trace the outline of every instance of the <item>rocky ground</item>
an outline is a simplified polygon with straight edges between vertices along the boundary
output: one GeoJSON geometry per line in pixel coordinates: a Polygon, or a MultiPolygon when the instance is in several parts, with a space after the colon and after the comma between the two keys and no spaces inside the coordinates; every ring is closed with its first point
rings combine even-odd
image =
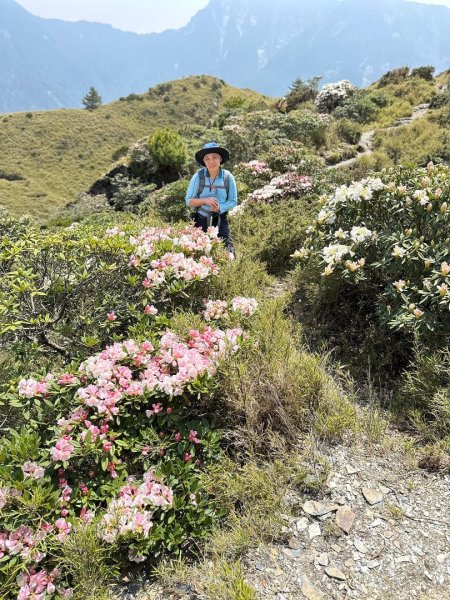
{"type": "Polygon", "coordinates": [[[448,475],[428,474],[422,471],[411,471],[392,453],[368,451],[361,447],[342,447],[329,450],[327,459],[333,468],[321,501],[302,501],[298,517],[289,519],[286,524],[290,537],[288,545],[284,547],[261,548],[248,555],[245,560],[248,581],[259,593],[260,598],[274,600],[319,600],[348,598],[373,600],[450,599],[450,479],[448,475]]]}
{"type": "MultiPolygon", "coordinates": [[[[247,583],[252,586],[261,600],[341,600],[345,599],[366,600],[450,600],[450,475],[411,470],[401,453],[385,450],[383,446],[366,446],[362,445],[331,447],[321,451],[331,468],[327,481],[318,498],[290,494],[288,499],[295,517],[285,517],[285,544],[260,547],[251,551],[242,559],[247,583]]],[[[122,600],[193,600],[205,597],[185,587],[166,592],[157,586],[147,586],[139,590],[130,588],[121,595],[122,600]]]]}

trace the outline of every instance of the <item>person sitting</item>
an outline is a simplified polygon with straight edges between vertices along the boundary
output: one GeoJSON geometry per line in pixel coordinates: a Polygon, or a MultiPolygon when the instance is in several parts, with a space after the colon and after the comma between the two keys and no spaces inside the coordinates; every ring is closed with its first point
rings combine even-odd
{"type": "Polygon", "coordinates": [[[193,218],[195,226],[206,232],[209,226],[218,226],[218,235],[231,255],[235,258],[235,253],[228,222],[228,212],[237,205],[237,189],[235,179],[230,172],[221,167],[230,157],[229,152],[226,148],[220,147],[216,142],[208,142],[195,155],[196,162],[202,167],[192,177],[185,197],[186,205],[194,210],[193,218]]]}

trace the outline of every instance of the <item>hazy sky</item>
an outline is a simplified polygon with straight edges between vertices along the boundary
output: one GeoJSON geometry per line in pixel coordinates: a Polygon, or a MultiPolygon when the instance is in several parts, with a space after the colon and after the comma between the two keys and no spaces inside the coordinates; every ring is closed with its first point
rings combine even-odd
{"type": "MultiPolygon", "coordinates": [[[[160,31],[170,28],[179,28],[186,24],[197,11],[208,4],[208,0],[15,0],[31,13],[43,17],[75,21],[80,20],[96,21],[110,24],[117,28],[140,33],[146,33],[160,31]]],[[[450,0],[410,0],[430,4],[441,4],[450,7],[450,0]]]]}
{"type": "Polygon", "coordinates": [[[119,29],[141,33],[146,33],[160,31],[170,28],[178,28],[184,26],[197,11],[207,5],[209,0],[15,0],[32,14],[43,17],[74,21],[83,20],[94,21],[110,24],[119,29]]]}

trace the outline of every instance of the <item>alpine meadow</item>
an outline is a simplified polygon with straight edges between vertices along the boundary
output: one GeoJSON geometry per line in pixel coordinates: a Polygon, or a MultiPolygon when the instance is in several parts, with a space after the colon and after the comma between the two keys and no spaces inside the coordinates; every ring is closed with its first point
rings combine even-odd
{"type": "Polygon", "coordinates": [[[105,102],[100,87],[86,88],[82,107],[2,113],[0,123],[0,599],[37,600],[201,600],[426,600],[450,598],[450,347],[450,69],[438,73],[433,65],[397,65],[364,87],[346,79],[322,82],[322,73],[286,82],[285,96],[272,97],[208,74],[184,76],[105,102]],[[237,185],[238,205],[227,213],[236,256],[224,246],[220,226],[197,227],[203,206],[189,205],[188,186],[202,164],[213,196],[216,182],[198,157],[217,150],[237,185]]]}

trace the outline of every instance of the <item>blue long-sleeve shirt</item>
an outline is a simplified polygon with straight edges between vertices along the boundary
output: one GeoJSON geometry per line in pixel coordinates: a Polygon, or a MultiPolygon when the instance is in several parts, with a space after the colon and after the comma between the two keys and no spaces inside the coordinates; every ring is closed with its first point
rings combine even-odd
{"type": "MultiPolygon", "coordinates": [[[[228,198],[224,183],[224,170],[220,168],[218,177],[215,179],[213,185],[215,189],[211,190],[209,187],[213,180],[210,179],[207,168],[204,168],[205,182],[204,188],[200,195],[198,193],[200,181],[198,170],[191,179],[185,198],[186,203],[189,207],[189,201],[193,198],[202,198],[213,197],[218,201],[221,214],[234,208],[237,204],[237,189],[235,180],[232,174],[229,172],[229,185],[228,198]]],[[[209,205],[201,205],[198,209],[199,214],[207,217],[211,213],[211,209],[209,205]]]]}

